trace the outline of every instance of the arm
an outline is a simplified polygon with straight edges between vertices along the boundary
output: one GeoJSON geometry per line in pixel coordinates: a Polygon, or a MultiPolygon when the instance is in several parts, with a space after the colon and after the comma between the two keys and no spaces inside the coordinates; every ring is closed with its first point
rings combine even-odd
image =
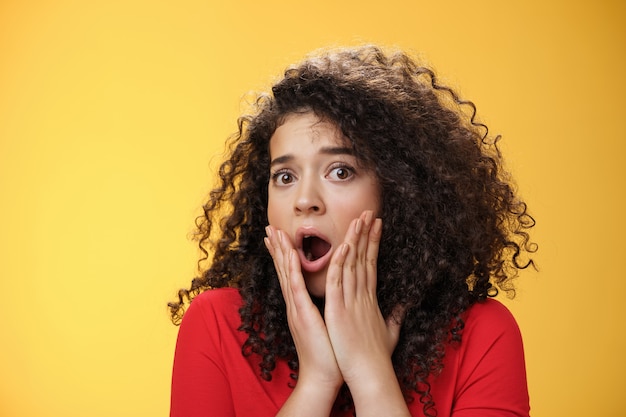
{"type": "Polygon", "coordinates": [[[198,303],[192,303],[185,315],[179,330],[174,361],[172,379],[170,417],[206,417],[217,415],[226,417],[235,415],[228,381],[225,375],[215,338],[211,337],[211,332],[207,326],[201,307],[198,303]]]}
{"type": "Polygon", "coordinates": [[[459,367],[457,377],[457,390],[452,412],[452,417],[472,417],[476,416],[495,417],[529,417],[529,403],[522,338],[518,326],[510,312],[501,304],[493,299],[486,302],[473,306],[467,319],[467,325],[464,331],[462,345],[458,353],[459,367]]]}

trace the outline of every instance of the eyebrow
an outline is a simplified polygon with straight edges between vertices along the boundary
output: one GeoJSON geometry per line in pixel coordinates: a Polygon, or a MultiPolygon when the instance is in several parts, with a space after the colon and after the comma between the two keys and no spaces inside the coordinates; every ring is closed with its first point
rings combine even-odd
{"type": "MultiPolygon", "coordinates": [[[[327,155],[354,155],[354,151],[350,148],[346,147],[322,147],[317,153],[327,155]]],[[[275,165],[283,163],[288,162],[294,159],[294,155],[288,154],[276,158],[271,161],[270,166],[271,167],[275,165]]]]}

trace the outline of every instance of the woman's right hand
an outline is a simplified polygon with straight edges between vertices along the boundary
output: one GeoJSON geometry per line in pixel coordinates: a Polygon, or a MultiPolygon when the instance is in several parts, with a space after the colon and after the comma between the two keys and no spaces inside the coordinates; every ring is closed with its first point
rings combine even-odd
{"type": "Polygon", "coordinates": [[[325,323],[318,309],[313,303],[307,290],[302,273],[298,255],[285,233],[269,225],[266,229],[267,237],[263,240],[273,259],[285,301],[289,328],[297,351],[299,365],[298,380],[294,391],[285,404],[278,415],[283,416],[293,415],[304,416],[328,416],[331,410],[343,381],[342,375],[337,364],[325,323]]]}

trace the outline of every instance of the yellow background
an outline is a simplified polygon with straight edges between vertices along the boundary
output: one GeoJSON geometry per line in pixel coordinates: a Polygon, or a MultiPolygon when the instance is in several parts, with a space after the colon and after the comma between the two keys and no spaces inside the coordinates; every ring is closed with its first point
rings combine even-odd
{"type": "Polygon", "coordinates": [[[519,320],[525,339],[533,416],[626,416],[626,366],[624,241],[626,49],[626,9],[624,1],[398,1],[375,2],[322,0],[313,2],[241,1],[80,0],[0,1],[0,416],[167,416],[171,362],[177,329],[169,323],[165,306],[179,287],[186,285],[195,272],[196,248],[187,238],[211,180],[210,161],[221,153],[224,138],[233,131],[244,93],[266,86],[287,64],[322,46],[371,42],[395,45],[423,54],[441,76],[477,104],[482,120],[504,137],[504,152],[536,219],[540,272],[523,272],[517,299],[507,302],[519,320]]]}

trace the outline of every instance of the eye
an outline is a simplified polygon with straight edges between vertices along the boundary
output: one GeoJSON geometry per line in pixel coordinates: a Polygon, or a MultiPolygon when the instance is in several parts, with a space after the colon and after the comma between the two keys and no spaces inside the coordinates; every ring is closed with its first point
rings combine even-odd
{"type": "Polygon", "coordinates": [[[354,169],[346,165],[340,165],[342,166],[337,166],[331,169],[330,174],[329,172],[328,177],[334,180],[341,181],[346,180],[350,178],[354,175],[354,169]]]}
{"type": "Polygon", "coordinates": [[[271,175],[271,180],[277,185],[287,185],[293,182],[294,181],[294,177],[289,171],[285,170],[279,170],[271,175]]]}

